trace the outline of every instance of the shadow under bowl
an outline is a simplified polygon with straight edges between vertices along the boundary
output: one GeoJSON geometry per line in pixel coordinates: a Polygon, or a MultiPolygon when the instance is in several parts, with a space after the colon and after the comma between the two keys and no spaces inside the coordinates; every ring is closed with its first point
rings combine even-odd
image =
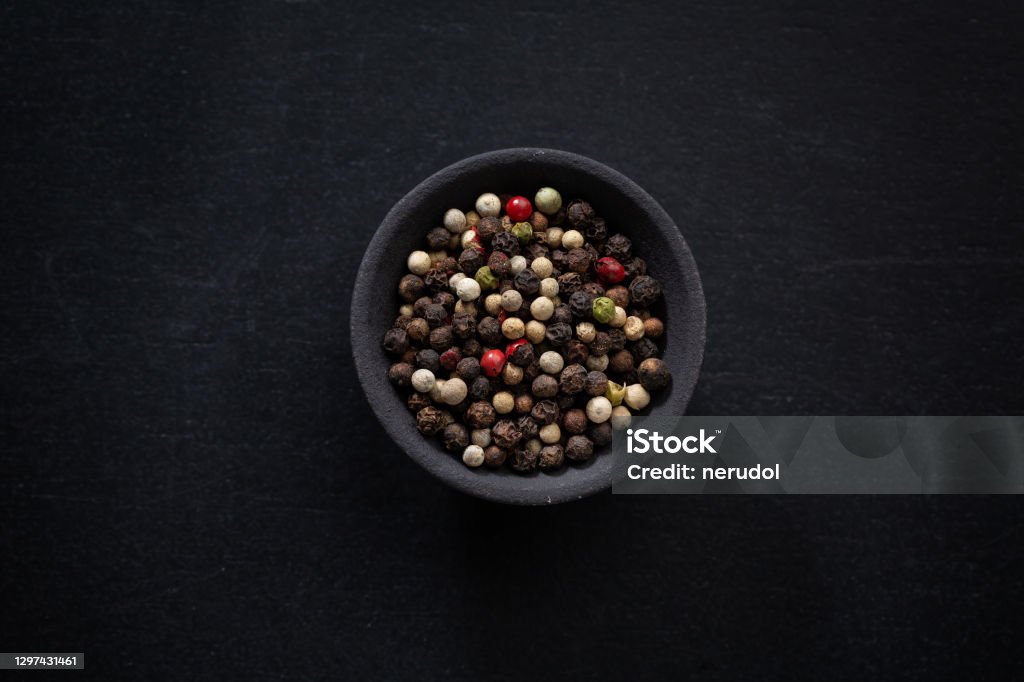
{"type": "Polygon", "coordinates": [[[610,487],[615,474],[608,448],[597,449],[593,458],[583,465],[570,464],[553,473],[519,474],[508,469],[466,468],[459,455],[444,451],[437,439],[427,439],[418,432],[401,392],[386,377],[391,361],[380,346],[384,334],[398,315],[397,283],[406,270],[406,254],[425,247],[424,234],[439,224],[448,207],[470,208],[482,192],[523,194],[531,197],[539,187],[550,186],[559,190],[565,203],[577,197],[589,201],[609,225],[609,234],[620,232],[632,238],[634,254],[646,260],[649,274],[663,282],[665,294],[654,310],[664,320],[666,332],[658,342],[673,377],[670,387],[655,394],[647,413],[653,416],[684,415],[698,378],[703,358],[706,330],[706,307],[700,277],[690,250],[672,219],[651,196],[625,176],[591,159],[563,151],[534,148],[512,148],[473,156],[443,169],[423,181],[399,201],[386,216],[368,246],[354,284],[350,322],[351,344],[358,375],[369,403],[390,437],[417,463],[444,482],[465,493],[496,502],[529,505],[551,504],[578,499],[610,487]]]}

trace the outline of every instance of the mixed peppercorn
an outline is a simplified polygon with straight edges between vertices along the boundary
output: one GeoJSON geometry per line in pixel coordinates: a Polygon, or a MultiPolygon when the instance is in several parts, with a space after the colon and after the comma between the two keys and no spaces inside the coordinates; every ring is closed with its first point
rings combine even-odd
{"type": "Polygon", "coordinates": [[[610,234],[606,223],[586,201],[576,200],[563,207],[559,191],[545,186],[533,197],[481,194],[472,210],[448,209],[442,224],[426,233],[427,250],[414,251],[407,258],[408,273],[399,280],[400,313],[383,337],[383,349],[396,360],[387,373],[392,384],[407,391],[407,403],[423,436],[439,438],[446,450],[460,454],[466,466],[509,467],[518,472],[559,469],[566,461],[583,462],[612,440],[612,428],[625,428],[632,414],[648,407],[652,392],[667,388],[672,378],[655,341],[664,334],[664,323],[648,310],[663,295],[661,282],[648,275],[645,261],[633,254],[631,240],[622,234],[610,234]]]}

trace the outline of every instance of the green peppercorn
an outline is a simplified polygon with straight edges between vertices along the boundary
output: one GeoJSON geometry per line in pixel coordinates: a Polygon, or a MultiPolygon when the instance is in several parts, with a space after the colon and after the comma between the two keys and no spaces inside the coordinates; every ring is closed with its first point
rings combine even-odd
{"type": "Polygon", "coordinates": [[[592,309],[593,318],[597,321],[603,323],[607,323],[611,321],[615,314],[615,309],[616,305],[612,299],[605,296],[601,296],[594,299],[592,309]]]}
{"type": "Polygon", "coordinates": [[[477,270],[474,278],[483,290],[493,289],[497,286],[499,281],[497,277],[494,276],[489,266],[483,266],[477,270]]]}
{"type": "Polygon", "coordinates": [[[531,240],[533,236],[533,229],[529,222],[518,222],[512,228],[511,233],[518,238],[522,244],[528,244],[531,240]]]}
{"type": "Polygon", "coordinates": [[[625,386],[609,381],[608,386],[605,393],[605,397],[608,399],[612,406],[617,406],[621,404],[625,396],[625,386]]]}

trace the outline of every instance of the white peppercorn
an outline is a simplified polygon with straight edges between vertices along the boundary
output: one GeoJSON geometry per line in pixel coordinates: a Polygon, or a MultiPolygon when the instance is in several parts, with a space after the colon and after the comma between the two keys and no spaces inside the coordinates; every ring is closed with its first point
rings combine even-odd
{"type": "Polygon", "coordinates": [[[509,312],[516,312],[522,307],[523,301],[523,297],[521,293],[514,289],[509,289],[500,295],[501,297],[501,308],[509,312]]]}
{"type": "Polygon", "coordinates": [[[639,317],[631,316],[624,321],[623,330],[628,341],[636,341],[644,336],[644,326],[643,321],[639,317]]]}
{"type": "Polygon", "coordinates": [[[599,371],[604,372],[607,368],[609,363],[609,359],[607,355],[589,355],[586,361],[587,368],[592,371],[599,371]]]}
{"type": "Polygon", "coordinates": [[[631,422],[631,413],[627,407],[620,405],[612,408],[610,421],[613,429],[620,430],[627,428],[631,422]]]}
{"type": "Polygon", "coordinates": [[[550,444],[557,443],[561,437],[561,432],[559,427],[555,422],[544,426],[539,429],[538,434],[540,441],[546,444],[550,444]]]}
{"type": "Polygon", "coordinates": [[[549,298],[553,298],[557,296],[559,292],[558,280],[552,277],[548,277],[541,280],[539,291],[539,295],[549,298]]]}
{"type": "Polygon", "coordinates": [[[552,187],[543,187],[536,192],[534,199],[534,207],[539,211],[548,215],[552,215],[558,212],[562,205],[562,199],[560,193],[552,187]]]}
{"type": "Polygon", "coordinates": [[[452,405],[456,405],[462,402],[468,396],[468,388],[464,381],[460,378],[452,378],[445,381],[441,390],[441,399],[445,404],[452,405]]]}
{"type": "Polygon", "coordinates": [[[481,294],[481,288],[478,282],[474,278],[465,277],[456,284],[456,292],[460,300],[468,302],[478,299],[481,294]]]}
{"type": "Polygon", "coordinates": [[[470,248],[479,248],[479,239],[475,231],[467,230],[460,235],[460,244],[463,249],[470,248]]]}
{"type": "Polygon", "coordinates": [[[596,328],[593,323],[584,321],[577,324],[576,333],[579,340],[585,343],[589,343],[594,340],[596,333],[596,328]]]}
{"type": "Polygon", "coordinates": [[[524,270],[528,267],[528,261],[523,255],[515,255],[509,261],[509,265],[510,271],[513,276],[524,270]]]}
{"type": "Polygon", "coordinates": [[[443,403],[443,387],[447,380],[436,378],[434,383],[429,392],[430,398],[436,403],[443,403]]]}
{"type": "Polygon", "coordinates": [[[524,372],[522,368],[511,363],[507,363],[502,371],[502,378],[507,385],[517,385],[522,382],[524,376],[524,372]]]}
{"type": "Polygon", "coordinates": [[[590,399],[586,406],[586,413],[589,420],[595,423],[602,423],[608,420],[611,416],[613,408],[607,398],[601,396],[590,399]]]}
{"type": "Polygon", "coordinates": [[[501,328],[502,334],[507,338],[511,340],[522,338],[525,333],[525,324],[521,319],[513,317],[509,317],[502,323],[501,328]]]}
{"type": "Polygon", "coordinates": [[[566,251],[582,247],[585,241],[583,234],[576,230],[569,230],[563,233],[561,241],[561,245],[566,251]]]}
{"type": "Polygon", "coordinates": [[[542,371],[551,374],[557,374],[561,372],[564,367],[564,358],[558,352],[552,351],[547,351],[542,354],[539,359],[539,364],[542,371]]]}
{"type": "Polygon", "coordinates": [[[544,242],[552,249],[559,248],[562,244],[563,235],[564,233],[562,229],[557,227],[551,227],[545,233],[544,242]]]}
{"type": "Polygon", "coordinates": [[[485,218],[498,216],[501,210],[501,202],[497,195],[490,193],[484,193],[478,197],[475,203],[475,208],[480,217],[485,218]]]}
{"type": "Polygon", "coordinates": [[[488,314],[495,316],[499,314],[502,308],[501,304],[502,298],[500,294],[494,293],[487,296],[484,301],[484,307],[488,314]]]}
{"type": "Polygon", "coordinates": [[[464,280],[467,279],[467,275],[461,272],[455,272],[448,280],[448,286],[452,291],[456,291],[459,283],[464,280]]]}
{"type": "Polygon", "coordinates": [[[545,321],[551,318],[554,312],[554,305],[550,299],[542,296],[533,300],[530,306],[530,310],[531,314],[535,320],[545,321]]]}
{"type": "Polygon", "coordinates": [[[635,410],[642,410],[650,403],[651,397],[648,391],[640,384],[631,384],[625,388],[625,394],[623,401],[627,406],[635,410]]]}
{"type": "Polygon", "coordinates": [[[501,391],[492,396],[492,404],[495,410],[499,414],[507,414],[513,411],[514,407],[514,397],[509,391],[501,391]]]}
{"type": "Polygon", "coordinates": [[[463,453],[462,457],[463,463],[472,468],[480,467],[484,462],[484,451],[482,447],[478,445],[473,444],[466,447],[463,453]]]}
{"type": "Polygon", "coordinates": [[[550,277],[553,271],[553,264],[548,258],[544,257],[534,258],[529,267],[536,273],[539,278],[544,279],[550,277]]]}
{"type": "Polygon", "coordinates": [[[419,369],[413,372],[411,379],[411,384],[414,390],[423,393],[429,393],[435,384],[435,376],[429,369],[419,369]]]}
{"type": "Polygon", "coordinates": [[[413,274],[421,276],[430,270],[432,266],[432,261],[426,251],[418,250],[413,252],[408,256],[407,263],[408,268],[413,274]]]}
{"type": "Polygon", "coordinates": [[[467,230],[468,226],[466,215],[460,210],[456,208],[452,208],[445,212],[443,223],[446,229],[455,234],[459,234],[467,230]]]}
{"type": "Polygon", "coordinates": [[[628,318],[625,309],[620,306],[615,306],[614,314],[608,325],[614,328],[620,328],[624,326],[628,318]]]}
{"type": "Polygon", "coordinates": [[[483,429],[473,429],[470,434],[471,443],[485,449],[491,442],[491,432],[489,428],[483,429]]]}
{"type": "Polygon", "coordinates": [[[531,321],[527,322],[525,328],[525,338],[533,344],[539,344],[544,340],[546,333],[546,325],[541,322],[532,319],[531,321]]]}
{"type": "Polygon", "coordinates": [[[400,306],[399,311],[400,315],[412,317],[414,314],[414,306],[411,304],[404,304],[400,306]]]}

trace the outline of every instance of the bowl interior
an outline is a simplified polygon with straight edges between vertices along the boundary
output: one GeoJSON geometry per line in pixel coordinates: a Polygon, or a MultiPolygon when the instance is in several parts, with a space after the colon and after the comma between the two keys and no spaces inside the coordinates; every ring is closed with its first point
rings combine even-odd
{"type": "Polygon", "coordinates": [[[385,377],[391,362],[380,346],[383,335],[398,314],[397,282],[406,271],[406,254],[425,247],[424,236],[429,229],[440,224],[445,210],[454,206],[467,211],[482,192],[532,195],[542,185],[558,188],[565,202],[578,197],[587,200],[608,222],[610,235],[620,231],[633,239],[634,253],[647,260],[648,273],[662,281],[665,292],[658,311],[667,329],[659,344],[674,378],[669,388],[656,394],[648,411],[652,415],[682,415],[693,392],[702,361],[705,338],[705,302],[695,262],[675,223],[648,194],[623,175],[591,159],[560,151],[528,148],[503,150],[472,157],[446,168],[422,182],[392,208],[371,241],[357,276],[352,300],[351,339],[356,368],[370,404],[392,439],[425,469],[464,492],[495,501],[518,504],[549,504],[579,498],[610,486],[613,476],[612,457],[603,457],[601,448],[586,465],[568,465],[556,472],[523,475],[507,470],[471,469],[465,466],[458,455],[446,452],[437,440],[421,437],[399,391],[385,377]]]}

